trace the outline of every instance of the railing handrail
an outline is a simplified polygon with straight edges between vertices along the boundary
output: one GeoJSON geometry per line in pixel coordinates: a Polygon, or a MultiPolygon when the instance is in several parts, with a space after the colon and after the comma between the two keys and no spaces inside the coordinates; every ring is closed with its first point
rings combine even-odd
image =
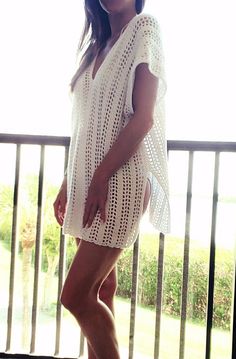
{"type": "MultiPolygon", "coordinates": [[[[191,151],[207,151],[232,152],[236,152],[236,142],[228,141],[210,141],[188,140],[168,140],[167,143],[168,150],[191,151]]],[[[70,136],[57,136],[39,135],[17,134],[0,133],[0,143],[24,144],[45,145],[60,145],[68,146],[70,142],[70,136]]]]}
{"type": "Polygon", "coordinates": [[[168,150],[189,151],[201,151],[206,152],[204,151],[223,152],[236,152],[236,142],[214,141],[207,141],[187,140],[168,140],[167,143],[168,150]]]}
{"type": "Polygon", "coordinates": [[[0,143],[24,144],[41,145],[53,145],[64,146],[68,146],[70,142],[70,137],[66,136],[57,136],[37,135],[16,134],[14,134],[0,133],[0,143]]]}

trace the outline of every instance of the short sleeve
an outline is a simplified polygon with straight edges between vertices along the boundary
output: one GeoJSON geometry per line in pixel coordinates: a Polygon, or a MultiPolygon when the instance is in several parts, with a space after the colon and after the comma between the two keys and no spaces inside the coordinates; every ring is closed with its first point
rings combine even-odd
{"type": "Polygon", "coordinates": [[[126,101],[128,118],[132,118],[133,111],[132,102],[132,96],[135,77],[135,71],[138,65],[142,63],[147,63],[151,73],[158,78],[158,86],[157,95],[153,117],[154,121],[152,128],[146,135],[143,141],[144,146],[142,148],[144,159],[147,165],[148,170],[151,174],[151,178],[152,188],[150,201],[149,218],[155,229],[163,233],[170,233],[170,215],[169,192],[168,174],[167,153],[167,145],[165,131],[165,104],[164,97],[167,89],[164,65],[164,55],[162,45],[160,28],[156,18],[148,14],[141,14],[137,19],[132,36],[132,43],[133,47],[132,56],[132,64],[128,84],[126,101]]]}
{"type": "Polygon", "coordinates": [[[147,63],[149,68],[150,72],[159,79],[158,85],[158,89],[157,102],[158,103],[162,100],[166,92],[167,87],[166,83],[165,70],[164,63],[165,63],[161,37],[161,32],[159,24],[156,18],[151,15],[146,14],[140,16],[136,24],[136,37],[134,43],[134,61],[132,71],[132,82],[134,81],[135,71],[137,66],[141,63],[147,63]]]}

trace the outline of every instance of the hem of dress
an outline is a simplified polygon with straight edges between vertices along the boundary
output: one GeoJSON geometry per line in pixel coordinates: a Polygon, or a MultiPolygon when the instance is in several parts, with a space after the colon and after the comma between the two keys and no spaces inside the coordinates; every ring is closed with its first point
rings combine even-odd
{"type": "Polygon", "coordinates": [[[94,240],[87,238],[80,238],[83,237],[78,234],[76,234],[69,232],[63,232],[64,235],[69,235],[79,239],[87,242],[92,243],[99,246],[112,248],[123,249],[127,249],[133,245],[137,239],[138,235],[136,237],[132,242],[125,246],[126,245],[117,245],[112,243],[110,244],[108,243],[104,244],[97,242],[94,240]]]}

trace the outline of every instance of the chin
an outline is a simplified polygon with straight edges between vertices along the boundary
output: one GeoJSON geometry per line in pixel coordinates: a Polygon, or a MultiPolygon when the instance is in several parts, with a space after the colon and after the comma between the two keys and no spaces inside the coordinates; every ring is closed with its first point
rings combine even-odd
{"type": "Polygon", "coordinates": [[[122,1],[120,0],[99,0],[101,7],[108,13],[116,13],[120,11],[122,7],[122,1]]]}

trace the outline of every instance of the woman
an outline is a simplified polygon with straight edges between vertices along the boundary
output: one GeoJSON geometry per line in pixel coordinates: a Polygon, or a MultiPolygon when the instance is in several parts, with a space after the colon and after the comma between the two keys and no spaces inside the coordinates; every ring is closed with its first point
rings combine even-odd
{"type": "Polygon", "coordinates": [[[54,205],[55,216],[59,224],[63,226],[63,233],[72,235],[77,239],[78,249],[65,281],[61,297],[62,304],[74,315],[87,339],[89,358],[110,359],[120,358],[115,328],[113,300],[117,284],[115,265],[123,250],[134,243],[138,233],[140,220],[147,207],[150,196],[150,221],[159,231],[166,233],[169,229],[169,214],[166,145],[164,129],[164,103],[163,98],[166,91],[164,71],[164,58],[162,52],[159,26],[154,16],[142,14],[144,2],[140,0],[85,0],[85,9],[86,23],[79,48],[80,63],[71,83],[72,97],[72,132],[67,172],[54,205]]]}

